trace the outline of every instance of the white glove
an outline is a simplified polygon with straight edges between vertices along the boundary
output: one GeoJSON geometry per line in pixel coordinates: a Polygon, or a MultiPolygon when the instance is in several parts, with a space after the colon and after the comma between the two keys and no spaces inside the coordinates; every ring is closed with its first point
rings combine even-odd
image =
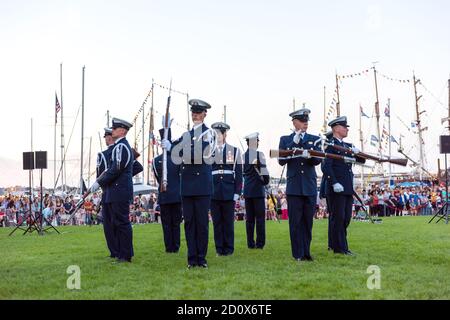
{"type": "Polygon", "coordinates": [[[358,148],[354,147],[351,148],[351,149],[354,154],[357,154],[361,152],[358,148]]]}
{"type": "Polygon", "coordinates": [[[239,200],[240,196],[238,194],[234,194],[234,200],[235,202],[239,200]]]}
{"type": "Polygon", "coordinates": [[[339,183],[335,183],[334,185],[333,183],[333,189],[335,193],[340,193],[344,191],[344,187],[339,183]]]}
{"type": "Polygon", "coordinates": [[[353,164],[356,163],[356,159],[351,157],[344,157],[344,162],[347,163],[353,164]]]}
{"type": "Polygon", "coordinates": [[[306,159],[310,159],[311,157],[311,156],[308,150],[303,150],[302,154],[299,156],[306,159]]]}
{"type": "Polygon", "coordinates": [[[100,186],[96,180],[89,189],[89,191],[88,189],[89,193],[93,193],[97,191],[100,187],[100,186]]]}
{"type": "Polygon", "coordinates": [[[164,138],[161,142],[161,144],[162,148],[167,149],[165,150],[170,151],[172,145],[169,140],[165,139],[164,138]]]}
{"type": "MultiPolygon", "coordinates": [[[[170,128],[172,123],[173,119],[170,118],[170,114],[169,112],[168,127],[169,128],[170,128]]],[[[165,128],[165,115],[163,115],[162,118],[162,128],[165,128]]]]}

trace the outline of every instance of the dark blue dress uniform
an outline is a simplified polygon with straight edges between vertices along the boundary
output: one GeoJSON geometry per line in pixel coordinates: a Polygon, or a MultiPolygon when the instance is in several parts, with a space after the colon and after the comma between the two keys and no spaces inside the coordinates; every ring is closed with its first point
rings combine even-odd
{"type": "MultiPolygon", "coordinates": [[[[160,207],[162,226],[166,253],[178,253],[180,246],[180,226],[182,218],[180,187],[180,170],[181,166],[174,163],[169,155],[167,158],[167,190],[163,192],[159,191],[158,198],[158,203],[160,207]]],[[[160,187],[162,182],[163,154],[153,159],[152,169],[160,187]]],[[[164,135],[164,128],[159,132],[162,138],[164,135]]],[[[168,140],[170,141],[170,130],[169,128],[168,140]]]]}
{"type": "MultiPolygon", "coordinates": [[[[330,207],[328,198],[325,193],[326,187],[326,182],[325,175],[322,175],[319,192],[319,195],[320,199],[325,199],[326,203],[326,208],[328,215],[328,250],[332,250],[332,241],[331,226],[334,215],[330,215],[330,207]]],[[[327,142],[330,142],[333,136],[332,132],[328,131],[325,135],[327,142]]],[[[324,163],[322,160],[321,166],[321,170],[323,173],[323,167],[324,163]]]]}
{"type": "MultiPolygon", "coordinates": [[[[203,123],[193,127],[189,132],[185,132],[182,137],[173,142],[170,152],[173,161],[176,165],[182,163],[181,168],[181,184],[182,209],[184,220],[185,233],[188,250],[188,267],[198,266],[207,267],[207,262],[206,257],[208,245],[209,221],[208,216],[213,189],[211,157],[214,132],[203,123]]],[[[206,111],[211,106],[205,102],[198,99],[193,99],[188,102],[191,106],[191,111],[198,112],[206,111]]]]}
{"type": "MultiPolygon", "coordinates": [[[[231,255],[234,251],[234,224],[235,216],[234,212],[235,206],[235,195],[240,196],[242,188],[242,162],[240,150],[227,143],[215,149],[214,158],[214,162],[212,168],[214,191],[211,202],[211,212],[214,229],[214,236],[216,251],[217,255],[231,255]]],[[[219,124],[213,124],[212,129],[220,129],[219,124]]]]}
{"type": "MultiPolygon", "coordinates": [[[[313,219],[316,208],[317,200],[317,177],[315,167],[321,163],[321,159],[312,157],[308,159],[303,157],[295,156],[296,157],[279,158],[278,163],[283,166],[287,164],[287,182],[286,193],[288,206],[290,235],[292,256],[297,260],[312,260],[310,252],[310,248],[312,237],[312,233],[313,219]]],[[[305,149],[320,151],[320,137],[305,133],[303,139],[299,138],[298,143],[294,142],[295,133],[288,136],[284,136],[280,138],[279,149],[284,150],[290,150],[294,148],[305,149]]]]}
{"type": "MultiPolygon", "coordinates": [[[[128,141],[124,137],[115,141],[114,147],[112,151],[111,160],[111,164],[105,172],[97,179],[97,183],[104,189],[106,187],[108,191],[105,196],[105,203],[112,217],[113,232],[116,236],[118,243],[118,259],[125,261],[130,261],[134,254],[132,240],[132,231],[131,224],[129,220],[129,206],[133,198],[133,185],[132,178],[133,172],[134,156],[128,141]]],[[[122,127],[128,130],[132,125],[125,121],[115,118],[112,119],[113,128],[122,127]]]]}
{"type": "MultiPolygon", "coordinates": [[[[330,213],[333,217],[330,221],[331,247],[335,253],[352,254],[348,248],[347,235],[347,229],[350,223],[353,203],[353,180],[352,163],[326,158],[324,161],[322,168],[325,181],[325,194],[328,198],[329,209],[330,213]],[[341,184],[344,188],[343,192],[336,193],[332,187],[337,183],[341,184]]],[[[328,146],[325,152],[344,156],[348,157],[352,156],[351,152],[348,153],[339,151],[330,146],[328,146]]],[[[346,117],[340,117],[330,122],[329,125],[332,126],[338,125],[347,126],[346,117]]],[[[348,148],[352,148],[352,145],[333,137],[331,143],[348,148]]],[[[365,163],[364,159],[356,157],[356,162],[365,163]]]]}
{"type": "MultiPolygon", "coordinates": [[[[105,201],[108,190],[108,186],[102,187],[101,207],[102,217],[103,223],[103,227],[107,246],[110,252],[110,257],[115,258],[119,257],[119,251],[118,246],[117,239],[114,234],[113,229],[111,212],[109,211],[105,201]]],[[[111,163],[111,156],[114,145],[112,144],[105,150],[99,153],[97,159],[97,165],[96,172],[97,178],[105,171],[108,169],[111,163]]],[[[106,129],[105,134],[106,136],[106,129]]]]}
{"type": "MultiPolygon", "coordinates": [[[[247,247],[251,249],[256,248],[262,249],[265,245],[266,240],[265,227],[265,186],[269,184],[270,180],[269,174],[267,170],[265,158],[263,153],[249,147],[244,155],[244,161],[243,173],[244,183],[244,192],[246,216],[247,247]],[[254,237],[255,223],[256,225],[256,244],[254,237]]],[[[256,133],[246,137],[247,141],[251,140],[258,139],[258,134],[256,133]]]]}

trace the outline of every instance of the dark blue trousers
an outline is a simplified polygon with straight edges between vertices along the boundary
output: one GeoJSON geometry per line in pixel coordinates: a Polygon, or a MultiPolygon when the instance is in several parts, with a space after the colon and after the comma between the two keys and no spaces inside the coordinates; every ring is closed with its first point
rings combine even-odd
{"type": "Polygon", "coordinates": [[[265,200],[262,196],[262,198],[245,198],[246,222],[247,242],[248,248],[263,248],[265,244],[265,200]],[[255,223],[256,225],[256,245],[255,242],[254,237],[255,223]]]}
{"type": "Polygon", "coordinates": [[[332,248],[335,253],[344,253],[349,250],[347,240],[347,227],[349,226],[351,219],[353,200],[353,195],[341,195],[335,193],[329,196],[329,200],[331,209],[331,213],[334,217],[330,222],[331,226],[331,230],[332,248]]]}
{"type": "Polygon", "coordinates": [[[296,260],[305,257],[310,257],[310,247],[312,239],[312,233],[313,219],[316,207],[316,196],[294,196],[289,195],[287,196],[289,219],[289,225],[292,255],[296,260]]]}
{"type": "Polygon", "coordinates": [[[181,203],[174,203],[170,204],[160,204],[161,218],[162,225],[166,252],[178,252],[180,247],[180,227],[182,216],[181,203]]]}
{"type": "Polygon", "coordinates": [[[333,249],[332,238],[331,226],[333,222],[334,216],[331,211],[331,208],[328,196],[326,198],[327,211],[328,215],[328,248],[333,249]]]}
{"type": "Polygon", "coordinates": [[[214,236],[216,251],[218,254],[225,255],[231,255],[234,251],[234,222],[235,218],[234,211],[235,203],[233,200],[229,201],[211,200],[211,211],[214,229],[214,236]]]}
{"type": "Polygon", "coordinates": [[[115,202],[107,204],[112,216],[113,232],[117,240],[119,252],[118,258],[132,261],[131,260],[134,254],[133,248],[132,237],[132,229],[131,224],[129,220],[129,201],[125,202],[115,202]]]}
{"type": "Polygon", "coordinates": [[[114,233],[114,231],[112,219],[112,215],[109,209],[109,206],[103,202],[102,203],[102,211],[103,227],[107,246],[110,252],[110,256],[113,257],[119,257],[119,248],[116,236],[114,233]]]}
{"type": "Polygon", "coordinates": [[[188,250],[188,264],[193,265],[198,265],[207,263],[206,258],[208,243],[209,224],[208,215],[211,200],[211,196],[182,196],[182,206],[184,221],[185,234],[188,250]]]}

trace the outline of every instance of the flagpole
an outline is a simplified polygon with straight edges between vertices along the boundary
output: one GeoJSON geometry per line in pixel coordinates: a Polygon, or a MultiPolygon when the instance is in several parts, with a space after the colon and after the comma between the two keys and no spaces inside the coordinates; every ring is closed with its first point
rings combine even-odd
{"type": "MultiPolygon", "coordinates": [[[[142,154],[141,152],[142,158],[142,163],[144,167],[145,165],[145,135],[145,103],[143,103],[142,108],[142,129],[141,127],[142,133],[142,154]]],[[[144,186],[145,182],[145,170],[142,170],[142,183],[144,186]]]]}
{"type": "Polygon", "coordinates": [[[339,85],[339,77],[336,70],[336,88],[337,98],[336,107],[337,117],[340,117],[340,102],[339,85]]]}
{"type": "Polygon", "coordinates": [[[84,138],[84,86],[85,70],[85,66],[83,66],[82,71],[82,95],[81,116],[81,155],[80,176],[80,195],[84,194],[83,193],[83,150],[84,146],[83,142],[84,138]]]}
{"type": "MultiPolygon", "coordinates": [[[[154,112],[153,105],[154,85],[154,81],[152,78],[151,95],[150,117],[149,130],[148,152],[147,169],[147,185],[151,185],[150,179],[151,175],[150,165],[150,161],[153,161],[154,157],[154,148],[153,144],[154,138],[153,136],[154,132],[154,112]]],[[[144,161],[142,165],[145,165],[144,161]]]]}
{"type": "Polygon", "coordinates": [[[54,188],[53,193],[55,193],[56,189],[56,147],[57,129],[57,103],[56,105],[57,98],[56,91],[55,93],[55,103],[54,110],[55,114],[54,133],[54,159],[53,163],[54,169],[54,185],[53,183],[54,188]]]}
{"type": "Polygon", "coordinates": [[[88,167],[88,182],[87,180],[89,187],[90,185],[91,167],[91,151],[92,139],[92,135],[90,138],[89,148],[89,152],[88,167]]]}
{"type": "Polygon", "coordinates": [[[323,108],[324,112],[323,115],[324,113],[323,124],[323,132],[325,135],[327,131],[326,114],[326,86],[324,86],[324,93],[323,108]]]}
{"type": "MultiPolygon", "coordinates": [[[[392,150],[391,127],[391,118],[390,113],[391,115],[390,104],[390,98],[388,98],[388,107],[387,105],[388,111],[388,129],[389,147],[389,158],[393,157],[392,156],[392,150]]],[[[392,163],[389,162],[389,187],[392,177],[392,163]]]]}
{"type": "MultiPolygon", "coordinates": [[[[359,123],[360,141],[361,152],[364,152],[363,138],[362,125],[362,107],[360,103],[360,112],[359,123]]],[[[364,186],[364,168],[365,167],[361,166],[361,187],[363,190],[364,186]]]]}
{"type": "Polygon", "coordinates": [[[64,161],[64,136],[63,115],[63,109],[64,111],[63,104],[63,100],[62,79],[63,79],[62,72],[62,63],[60,63],[60,96],[61,100],[60,104],[61,112],[61,159],[61,175],[62,191],[64,194],[66,190],[65,185],[65,180],[64,161]]]}

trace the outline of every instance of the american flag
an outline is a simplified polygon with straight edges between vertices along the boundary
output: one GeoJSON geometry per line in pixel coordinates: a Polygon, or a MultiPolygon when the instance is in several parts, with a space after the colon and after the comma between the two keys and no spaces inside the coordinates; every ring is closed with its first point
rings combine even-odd
{"type": "Polygon", "coordinates": [[[55,93],[55,123],[57,123],[57,113],[61,110],[61,106],[60,106],[56,92],[55,93]]]}

